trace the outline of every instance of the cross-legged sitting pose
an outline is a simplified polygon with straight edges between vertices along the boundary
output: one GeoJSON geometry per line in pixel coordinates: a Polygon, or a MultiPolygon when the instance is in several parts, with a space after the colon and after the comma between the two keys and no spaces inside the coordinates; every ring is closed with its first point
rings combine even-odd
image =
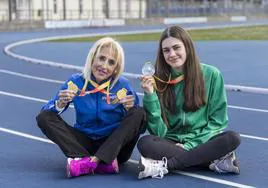
{"type": "Polygon", "coordinates": [[[40,113],[37,117],[37,123],[43,133],[51,140],[58,145],[67,158],[66,172],[68,177],[74,177],[87,174],[96,173],[119,173],[119,168],[118,164],[126,162],[130,157],[140,135],[144,130],[145,113],[143,108],[139,107],[139,101],[137,95],[132,89],[128,80],[120,75],[124,68],[124,52],[120,44],[111,38],[106,37],[97,41],[90,50],[82,73],[78,73],[71,76],[61,87],[54,98],[49,101],[42,109],[40,113]],[[76,116],[76,121],[74,126],[70,126],[64,121],[60,115],[68,108],[70,104],[73,104],[76,116]]]}
{"type": "Polygon", "coordinates": [[[225,131],[228,123],[226,91],[225,91],[223,78],[219,70],[212,66],[200,63],[196,54],[193,42],[188,33],[182,28],[178,26],[170,26],[162,34],[159,44],[158,54],[155,66],[155,73],[153,76],[145,75],[141,77],[141,85],[145,92],[143,103],[148,118],[147,127],[150,134],[143,137],[137,142],[138,149],[141,154],[139,178],[152,177],[158,177],[162,178],[165,174],[174,170],[181,170],[190,167],[200,165],[205,165],[215,172],[222,173],[227,173],[229,172],[238,174],[240,170],[234,151],[240,144],[240,135],[232,131],[225,131]]]}

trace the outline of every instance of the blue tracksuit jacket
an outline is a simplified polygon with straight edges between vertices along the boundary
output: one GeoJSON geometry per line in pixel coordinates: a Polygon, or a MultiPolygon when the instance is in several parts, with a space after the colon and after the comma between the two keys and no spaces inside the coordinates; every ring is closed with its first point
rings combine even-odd
{"type": "MultiPolygon", "coordinates": [[[[106,99],[106,94],[99,92],[91,94],[88,94],[84,96],[75,96],[72,102],[74,106],[76,115],[76,121],[74,127],[86,133],[90,138],[95,139],[99,139],[106,136],[110,135],[119,125],[122,119],[126,115],[126,111],[122,104],[107,104],[106,99]]],[[[127,89],[127,95],[132,95],[135,97],[135,101],[134,106],[139,106],[139,100],[137,94],[133,90],[130,85],[128,80],[121,76],[118,81],[110,91],[110,98],[112,102],[116,97],[116,92],[123,88],[127,89]]],[[[60,90],[64,90],[68,88],[67,83],[71,80],[81,91],[83,87],[85,82],[85,80],[80,72],[73,75],[61,86],[60,90]]],[[[60,114],[68,108],[69,104],[61,111],[58,111],[55,107],[55,101],[58,100],[58,92],[55,97],[50,100],[47,104],[42,107],[42,110],[50,110],[60,114]]],[[[94,89],[94,88],[89,81],[87,86],[86,91],[90,91],[94,89]]],[[[102,81],[104,82],[108,80],[102,81]]]]}

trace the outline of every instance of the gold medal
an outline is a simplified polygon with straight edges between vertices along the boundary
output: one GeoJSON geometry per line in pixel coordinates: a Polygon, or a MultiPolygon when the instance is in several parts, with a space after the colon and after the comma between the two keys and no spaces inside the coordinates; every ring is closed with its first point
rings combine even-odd
{"type": "Polygon", "coordinates": [[[76,94],[78,91],[78,87],[71,81],[70,81],[67,83],[68,87],[67,89],[70,90],[74,91],[76,94]]]}
{"type": "Polygon", "coordinates": [[[117,90],[116,96],[117,96],[112,102],[112,104],[115,104],[119,102],[119,100],[125,98],[127,95],[127,89],[123,88],[121,89],[118,91],[117,90]]]}
{"type": "Polygon", "coordinates": [[[127,90],[124,88],[123,88],[116,93],[117,97],[119,100],[125,98],[127,94],[127,90]]]}

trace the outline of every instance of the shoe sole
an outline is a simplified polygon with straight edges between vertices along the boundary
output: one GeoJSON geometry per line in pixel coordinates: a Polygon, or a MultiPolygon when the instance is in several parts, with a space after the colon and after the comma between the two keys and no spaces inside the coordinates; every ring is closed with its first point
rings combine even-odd
{"type": "Polygon", "coordinates": [[[115,173],[118,174],[119,172],[119,167],[117,159],[115,161],[116,164],[114,164],[118,167],[116,168],[115,169],[115,173]]]}
{"type": "Polygon", "coordinates": [[[69,179],[70,178],[72,177],[70,171],[70,165],[71,159],[68,158],[67,160],[66,167],[66,175],[69,179]]]}
{"type": "Polygon", "coordinates": [[[145,167],[142,163],[140,159],[138,165],[139,172],[140,171],[144,171],[145,167]]]}
{"type": "MultiPolygon", "coordinates": [[[[95,170],[95,172],[101,174],[118,174],[119,172],[119,167],[117,159],[116,160],[112,162],[113,170],[108,172],[107,171],[99,170],[98,171],[98,166],[95,170]]],[[[93,172],[94,174],[94,171],[93,172]]]]}
{"type": "Polygon", "coordinates": [[[146,178],[142,176],[142,173],[145,169],[145,167],[142,163],[140,158],[138,165],[139,174],[138,175],[138,179],[143,179],[146,178]]]}

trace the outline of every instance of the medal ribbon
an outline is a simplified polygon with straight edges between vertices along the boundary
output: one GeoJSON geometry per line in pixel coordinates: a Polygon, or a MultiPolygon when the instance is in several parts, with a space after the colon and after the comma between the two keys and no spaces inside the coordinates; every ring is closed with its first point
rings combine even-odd
{"type": "Polygon", "coordinates": [[[176,84],[182,81],[183,79],[184,81],[184,75],[181,75],[176,78],[172,80],[171,79],[171,73],[169,76],[169,80],[167,81],[165,81],[161,79],[154,75],[153,76],[154,78],[163,83],[166,83],[167,84],[162,90],[158,89],[157,84],[156,86],[156,82],[154,82],[154,86],[156,90],[160,92],[164,92],[166,89],[168,84],[176,84]]]}
{"type": "Polygon", "coordinates": [[[165,81],[155,76],[153,76],[154,78],[163,83],[172,84],[176,84],[182,81],[183,79],[184,81],[184,75],[178,76],[176,79],[170,80],[171,75],[169,75],[169,80],[167,81],[165,81]]]}
{"type": "Polygon", "coordinates": [[[95,82],[91,80],[88,80],[86,79],[85,83],[82,89],[80,94],[79,95],[79,96],[83,96],[87,94],[95,93],[100,92],[106,94],[106,101],[109,105],[110,103],[110,92],[109,94],[110,86],[110,80],[109,80],[106,82],[100,85],[95,82]],[[88,83],[88,81],[96,88],[90,91],[85,91],[87,87],[88,83]],[[106,90],[104,89],[107,88],[106,90]]]}

